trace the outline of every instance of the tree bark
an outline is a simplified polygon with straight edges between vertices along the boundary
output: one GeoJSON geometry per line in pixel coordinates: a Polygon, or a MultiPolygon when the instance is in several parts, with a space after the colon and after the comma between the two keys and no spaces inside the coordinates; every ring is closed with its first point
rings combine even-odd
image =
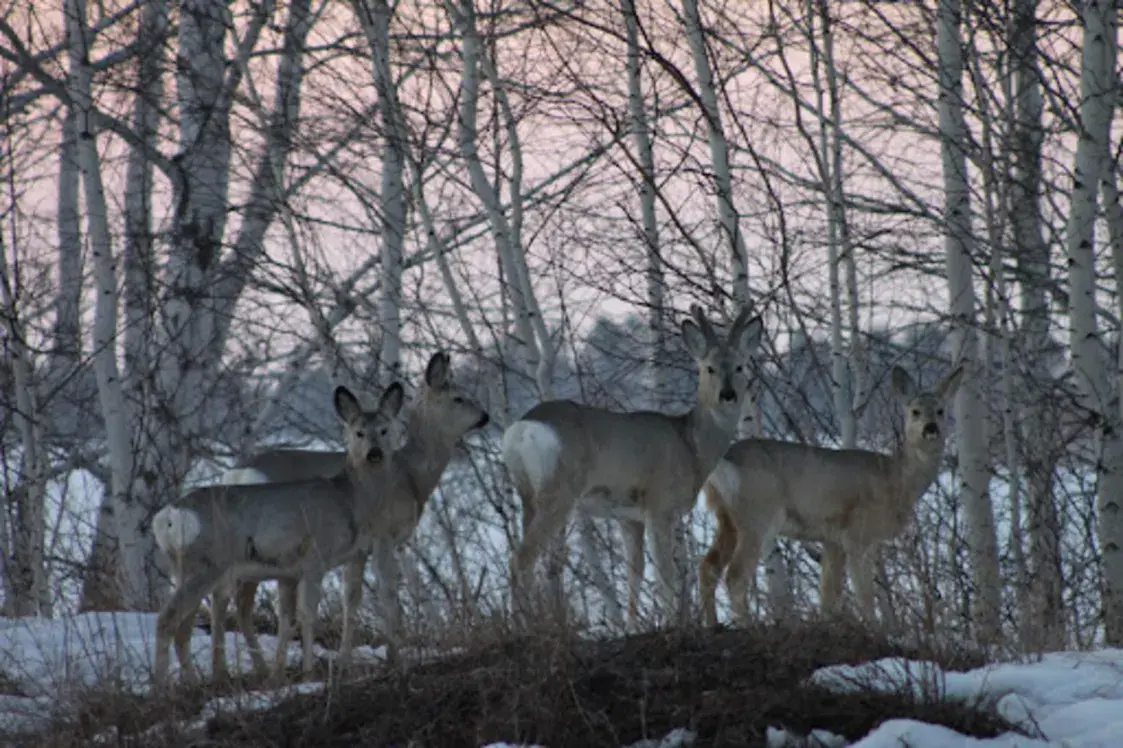
{"type": "Polygon", "coordinates": [[[1074,177],[1066,238],[1069,269],[1070,309],[1070,347],[1080,405],[1085,408],[1094,425],[1098,449],[1097,526],[1103,583],[1102,608],[1106,644],[1113,646],[1123,645],[1123,512],[1120,504],[1123,491],[1123,424],[1116,401],[1120,385],[1110,374],[1105,345],[1097,323],[1095,252],[1095,228],[1099,188],[1110,159],[1109,141],[1116,91],[1115,69],[1118,23],[1114,3],[1103,0],[1084,0],[1081,5],[1084,28],[1081,73],[1080,132],[1075,156],[1074,177]]]}
{"type": "Polygon", "coordinates": [[[958,392],[955,403],[961,474],[961,492],[969,527],[968,541],[976,599],[973,617],[977,635],[985,643],[994,643],[999,635],[1001,592],[996,530],[989,491],[990,470],[986,436],[985,409],[979,390],[980,361],[977,334],[978,321],[971,260],[975,244],[971,226],[970,192],[965,144],[967,135],[963,111],[963,65],[961,36],[962,8],[960,0],[941,0],[938,7],[939,97],[939,119],[945,193],[944,215],[948,281],[952,322],[953,359],[968,368],[968,374],[958,392]]]}
{"type": "Polygon", "coordinates": [[[1019,352],[1023,363],[1020,402],[1013,402],[1018,428],[1016,433],[1023,450],[1027,511],[1029,607],[1024,611],[1026,644],[1033,651],[1061,649],[1064,645],[1064,611],[1061,545],[1062,526],[1054,494],[1057,429],[1055,409],[1048,407],[1054,380],[1047,365],[1051,346],[1048,291],[1051,253],[1044,237],[1040,202],[1042,189],[1043,106],[1037,44],[1037,0],[1015,0],[1010,41],[1013,76],[1014,119],[1011,137],[1014,174],[1010,192],[1010,213],[1020,285],[1020,316],[1019,352]]]}

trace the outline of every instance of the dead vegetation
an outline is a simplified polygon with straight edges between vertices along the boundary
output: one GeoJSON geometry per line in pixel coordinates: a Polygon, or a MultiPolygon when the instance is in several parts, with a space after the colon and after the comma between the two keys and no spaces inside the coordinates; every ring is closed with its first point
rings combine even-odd
{"type": "Polygon", "coordinates": [[[184,692],[158,704],[149,699],[89,692],[82,707],[63,717],[49,735],[35,737],[36,746],[85,745],[95,734],[114,735],[110,744],[210,748],[241,746],[474,746],[501,741],[549,746],[625,746],[644,738],[661,738],[679,727],[696,733],[695,746],[762,746],[768,727],[785,728],[800,735],[821,728],[855,741],[889,718],[910,718],[941,724],[971,736],[988,737],[1013,729],[985,705],[868,691],[841,695],[806,682],[817,667],[894,656],[933,660],[949,670],[979,666],[982,660],[966,653],[898,646],[851,623],[835,621],[708,631],[662,632],[594,642],[571,635],[530,636],[491,632],[464,652],[401,670],[367,674],[318,693],[293,696],[265,711],[223,709],[197,730],[185,732],[175,722],[192,721],[208,699],[254,686],[246,681],[184,692]],[[164,722],[168,729],[149,729],[164,722]]]}

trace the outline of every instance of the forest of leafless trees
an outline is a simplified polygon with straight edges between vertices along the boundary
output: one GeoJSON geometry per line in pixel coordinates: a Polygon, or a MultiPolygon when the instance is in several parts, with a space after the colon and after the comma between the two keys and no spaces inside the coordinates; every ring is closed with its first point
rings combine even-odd
{"type": "MultiPolygon", "coordinates": [[[[458,380],[488,407],[493,425],[466,440],[401,559],[409,626],[421,633],[504,611],[519,509],[497,454],[502,429],[541,399],[565,397],[614,409],[689,409],[695,373],[677,332],[692,303],[727,322],[751,302],[766,324],[741,433],[832,446],[891,450],[901,435],[888,372],[897,363],[926,385],[963,363],[945,466],[905,536],[881,549],[877,605],[897,626],[1034,650],[1123,643],[1123,206],[1119,192],[1117,13],[1112,1],[610,0],[289,0],[59,0],[53,3],[0,0],[0,536],[3,616],[59,616],[81,610],[152,610],[167,593],[167,566],[156,551],[148,523],[162,505],[266,446],[339,447],[330,391],[341,382],[373,398],[394,379],[415,388],[430,353],[450,351],[458,380]]],[[[619,623],[625,571],[614,524],[574,517],[569,602],[588,625],[619,623]]],[[[782,539],[761,567],[757,611],[801,615],[816,609],[819,548],[782,539]]],[[[714,525],[699,505],[687,533],[692,569],[714,525]]]]}

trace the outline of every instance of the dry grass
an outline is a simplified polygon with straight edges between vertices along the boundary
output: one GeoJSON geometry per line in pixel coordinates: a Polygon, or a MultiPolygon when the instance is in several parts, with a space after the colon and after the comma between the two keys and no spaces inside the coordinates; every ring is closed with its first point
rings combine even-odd
{"type": "Polygon", "coordinates": [[[61,722],[49,736],[38,736],[37,746],[78,745],[115,725],[120,745],[208,746],[475,746],[494,741],[541,744],[550,748],[610,746],[616,748],[644,738],[660,738],[679,727],[696,733],[695,746],[763,746],[767,727],[782,727],[803,735],[818,727],[855,740],[890,718],[911,718],[942,724],[969,735],[987,737],[1013,729],[986,706],[903,694],[835,693],[806,682],[817,667],[894,656],[933,660],[950,670],[981,665],[975,656],[926,648],[904,648],[850,623],[835,621],[712,631],[662,632],[596,642],[557,632],[546,635],[517,635],[499,627],[480,634],[462,653],[403,669],[365,675],[316,694],[294,696],[267,710],[255,712],[228,710],[210,719],[202,731],[188,736],[170,729],[138,736],[155,723],[192,718],[208,698],[246,688],[249,682],[182,692],[173,700],[159,702],[90,692],[81,713],[61,722]]]}

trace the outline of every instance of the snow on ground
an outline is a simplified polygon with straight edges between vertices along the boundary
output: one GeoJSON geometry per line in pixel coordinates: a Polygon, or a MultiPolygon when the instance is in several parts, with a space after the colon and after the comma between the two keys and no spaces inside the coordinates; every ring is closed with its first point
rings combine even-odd
{"type": "MultiPolygon", "coordinates": [[[[91,613],[53,619],[0,619],[0,733],[25,731],[49,718],[60,706],[59,694],[107,680],[129,693],[144,694],[151,688],[151,667],[154,656],[156,615],[141,613],[91,613]]],[[[241,634],[226,632],[226,658],[230,673],[252,673],[252,660],[241,634]]],[[[211,671],[210,635],[196,628],[189,647],[198,672],[208,677],[211,671]]],[[[354,658],[358,661],[382,659],[383,648],[355,647],[354,658]]],[[[268,662],[274,662],[277,638],[260,634],[259,639],[268,662]]],[[[289,665],[299,665],[303,657],[298,638],[289,644],[286,656],[289,665]]],[[[280,692],[262,693],[254,703],[257,708],[266,708],[284,695],[280,692]]],[[[332,659],[337,654],[315,645],[317,657],[332,659]]],[[[178,678],[179,665],[173,651],[171,655],[172,678],[178,678]]],[[[218,700],[207,705],[213,710],[230,707],[226,701],[218,700]]],[[[238,704],[246,705],[244,697],[238,704]]]]}
{"type": "Polygon", "coordinates": [[[865,748],[887,748],[904,744],[927,748],[962,746],[991,746],[995,748],[1063,745],[1069,748],[1114,748],[1123,744],[1123,649],[1110,649],[1091,652],[1069,652],[1046,654],[1039,662],[994,664],[964,673],[943,672],[931,663],[911,662],[895,658],[885,659],[854,666],[846,665],[821,669],[811,677],[816,683],[842,691],[866,687],[886,691],[910,691],[919,696],[935,694],[972,702],[990,701],[1005,719],[1024,728],[1030,734],[1041,734],[1043,740],[1032,740],[1012,734],[991,740],[969,740],[945,728],[904,720],[890,720],[854,746],[865,748]]]}
{"type": "MultiPolygon", "coordinates": [[[[1011,734],[988,740],[973,740],[946,728],[908,720],[889,720],[853,746],[857,748],[887,748],[905,745],[924,748],[1065,746],[1069,748],[1104,748],[1123,744],[1123,649],[1049,654],[1034,662],[997,664],[966,672],[944,672],[931,663],[893,659],[824,668],[811,675],[812,681],[841,692],[858,688],[913,692],[919,696],[940,696],[993,703],[1003,716],[1040,739],[1011,734]]],[[[155,627],[154,614],[94,613],[50,620],[0,620],[0,733],[28,731],[43,723],[66,701],[59,696],[105,679],[126,690],[143,695],[149,689],[155,627]]],[[[229,696],[213,700],[185,728],[201,727],[214,714],[235,709],[265,709],[296,691],[314,691],[323,685],[312,683],[279,690],[229,696]]],[[[768,733],[769,748],[846,745],[844,740],[823,732],[800,738],[777,728],[768,733]]],[[[227,661],[232,672],[252,670],[249,654],[239,634],[227,633],[227,661]]],[[[209,635],[197,629],[191,641],[191,653],[200,672],[209,673],[209,635]]],[[[693,734],[679,729],[661,740],[636,743],[635,748],[686,746],[693,742],[693,734]]],[[[276,638],[262,635],[266,658],[274,656],[276,638]]],[[[383,651],[357,647],[356,657],[378,659],[383,651]]],[[[290,644],[287,655],[291,664],[300,663],[299,642],[290,644]]],[[[317,647],[317,655],[331,659],[336,654],[317,647]]],[[[173,670],[179,667],[173,655],[173,670]]]]}

